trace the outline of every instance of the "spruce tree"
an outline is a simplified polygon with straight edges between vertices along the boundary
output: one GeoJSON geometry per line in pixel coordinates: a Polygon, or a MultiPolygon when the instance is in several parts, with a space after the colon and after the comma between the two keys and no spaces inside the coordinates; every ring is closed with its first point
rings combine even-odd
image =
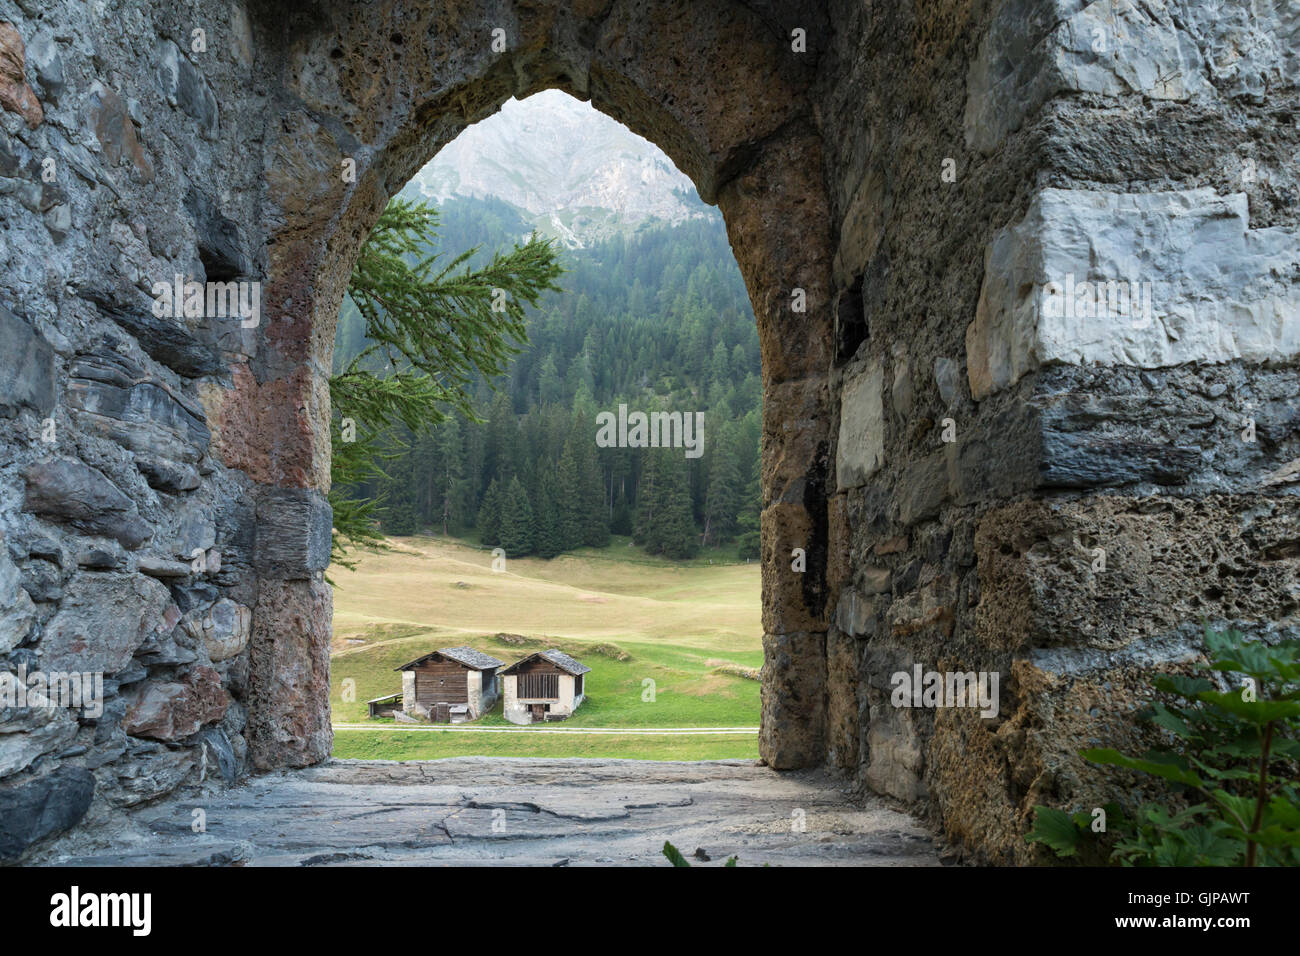
{"type": "Polygon", "coordinates": [[[534,516],[524,486],[516,475],[509,483],[501,507],[500,546],[505,550],[508,557],[524,556],[532,553],[534,541],[534,516]]]}
{"type": "Polygon", "coordinates": [[[664,462],[657,490],[660,498],[656,520],[659,526],[660,551],[667,557],[677,560],[693,557],[699,551],[699,539],[692,512],[689,477],[689,462],[673,449],[658,452],[664,462]]]}
{"type": "Polygon", "coordinates": [[[650,553],[659,553],[661,543],[657,522],[657,510],[660,503],[658,489],[660,482],[660,470],[658,454],[646,458],[642,467],[635,491],[636,499],[635,517],[632,534],[633,543],[645,549],[650,553]]]}
{"type": "Polygon", "coordinates": [[[572,431],[565,443],[559,463],[557,479],[557,528],[561,550],[566,551],[573,550],[583,545],[585,522],[583,496],[584,482],[580,470],[581,464],[574,436],[572,431]]]}
{"type": "Polygon", "coordinates": [[[498,482],[494,479],[490,482],[478,509],[476,522],[481,544],[486,547],[495,547],[501,543],[502,493],[498,482]]]}
{"type": "Polygon", "coordinates": [[[464,509],[465,490],[463,449],[459,419],[451,415],[437,430],[432,444],[434,463],[438,479],[437,502],[443,534],[448,535],[452,526],[459,526],[465,518],[464,509]]]}
{"type": "Polygon", "coordinates": [[[555,476],[547,461],[543,458],[538,461],[537,490],[533,505],[536,532],[534,543],[535,552],[541,557],[550,559],[563,552],[558,527],[558,513],[555,476]]]}
{"type": "Polygon", "coordinates": [[[714,440],[710,456],[706,501],[704,511],[704,529],[701,539],[705,545],[729,541],[734,533],[741,492],[740,482],[739,451],[730,423],[724,423],[719,434],[714,440]]]}

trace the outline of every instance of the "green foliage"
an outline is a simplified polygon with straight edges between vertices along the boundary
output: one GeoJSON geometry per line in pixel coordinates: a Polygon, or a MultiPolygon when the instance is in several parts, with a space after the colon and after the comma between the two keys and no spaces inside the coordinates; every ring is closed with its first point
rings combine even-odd
{"type": "MultiPolygon", "coordinates": [[[[1121,834],[1110,855],[1111,860],[1131,866],[1209,866],[1300,865],[1300,641],[1254,642],[1235,630],[1220,633],[1205,629],[1209,671],[1225,675],[1219,681],[1173,674],[1158,674],[1152,682],[1158,696],[1140,716],[1164,731],[1170,743],[1136,758],[1105,747],[1086,750],[1081,755],[1095,763],[1135,770],[1166,781],[1183,806],[1177,810],[1150,803],[1140,806],[1132,819],[1121,818],[1114,828],[1121,834]]],[[[1073,855],[1083,843],[1078,817],[1038,806],[1035,826],[1027,838],[1048,845],[1064,858],[1073,855]]]]}
{"type": "MultiPolygon", "coordinates": [[[[691,865],[683,856],[678,849],[669,842],[665,841],[662,852],[665,857],[668,858],[674,867],[682,867],[689,868],[691,865]]],[[[735,867],[738,863],[738,856],[732,856],[725,861],[724,867],[735,867]]]]}
{"type": "Polygon", "coordinates": [[[478,513],[478,522],[481,543],[488,547],[495,547],[501,544],[502,495],[499,484],[495,479],[489,486],[485,494],[478,513]]]}
{"type": "Polygon", "coordinates": [[[677,848],[667,841],[665,841],[662,852],[674,867],[685,868],[689,868],[690,864],[686,860],[677,848]]]}
{"type": "MultiPolygon", "coordinates": [[[[441,255],[431,254],[438,225],[438,213],[424,204],[399,198],[390,203],[361,249],[348,285],[348,301],[364,327],[363,346],[330,378],[330,397],[334,412],[331,504],[334,508],[333,557],[346,567],[349,547],[380,545],[381,538],[374,524],[385,504],[379,497],[355,494],[357,487],[385,480],[402,491],[386,510],[385,531],[396,534],[415,532],[419,523],[413,466],[399,480],[386,469],[407,456],[399,428],[413,435],[446,420],[449,410],[473,420],[471,383],[501,375],[525,338],[525,305],[535,306],[544,292],[558,289],[554,281],[561,272],[551,243],[534,237],[472,270],[467,261],[479,251],[473,248],[440,265],[441,255]]],[[[438,486],[443,502],[442,523],[449,528],[456,498],[464,498],[463,478],[446,454],[458,449],[458,435],[444,435],[438,486]]]]}
{"type": "Polygon", "coordinates": [[[527,495],[522,484],[517,476],[512,478],[506,490],[501,509],[500,544],[510,558],[531,554],[534,548],[533,521],[533,512],[527,495]]]}
{"type": "MultiPolygon", "coordinates": [[[[443,437],[441,425],[421,430],[401,422],[384,433],[379,472],[350,485],[347,492],[353,499],[382,501],[369,524],[382,517],[391,531],[391,508],[409,491],[417,528],[440,527],[454,535],[475,527],[484,545],[494,541],[492,508],[486,508],[488,487],[496,480],[501,493],[517,473],[528,494],[535,524],[533,554],[546,556],[583,547],[605,547],[613,534],[631,535],[645,489],[653,488],[654,454],[641,449],[595,447],[595,413],[626,403],[631,411],[664,408],[706,412],[705,457],[685,462],[684,507],[675,511],[672,548],[658,547],[657,554],[688,554],[699,544],[727,544],[743,533],[756,556],[758,536],[758,438],[761,432],[761,390],[756,329],[745,289],[720,222],[693,222],[566,252],[566,295],[545,295],[524,315],[528,341],[496,378],[469,369],[474,404],[486,422],[449,407],[447,415],[461,425],[458,437],[443,437]],[[544,470],[554,475],[554,533],[541,477],[544,470]],[[462,472],[449,481],[443,465],[456,448],[462,472]]],[[[454,255],[470,245],[498,247],[528,229],[514,209],[496,200],[452,199],[440,211],[441,231],[428,249],[454,255]]],[[[348,298],[343,307],[336,343],[336,371],[341,372],[368,347],[362,312],[348,298]]],[[[373,351],[360,360],[365,371],[389,375],[387,356],[373,351]]],[[[481,251],[466,262],[472,267],[489,260],[481,251]]]]}
{"type": "MultiPolygon", "coordinates": [[[[1104,861],[1107,849],[1091,836],[1098,821],[1092,813],[1082,811],[1071,814],[1052,808],[1037,806],[1034,826],[1027,835],[1027,842],[1040,842],[1054,851],[1059,858],[1079,858],[1081,862],[1095,864],[1104,861]]],[[[1126,824],[1122,809],[1116,803],[1108,803],[1102,808],[1105,813],[1104,820],[1108,828],[1122,829],[1126,824]]]]}

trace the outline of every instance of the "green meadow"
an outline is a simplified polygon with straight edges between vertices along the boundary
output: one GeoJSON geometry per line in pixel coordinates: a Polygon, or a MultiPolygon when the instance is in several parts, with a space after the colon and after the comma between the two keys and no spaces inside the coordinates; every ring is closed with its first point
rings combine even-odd
{"type": "MultiPolygon", "coordinates": [[[[391,538],[392,551],[364,554],[356,570],[335,569],[335,622],[331,666],[333,720],[337,724],[366,724],[374,729],[335,731],[335,756],[374,759],[429,759],[463,755],[612,757],[671,760],[757,757],[757,736],[679,736],[550,734],[544,729],[757,727],[759,720],[758,670],[762,663],[758,563],[738,564],[724,552],[706,553],[686,564],[647,557],[620,538],[610,548],[586,550],[552,559],[512,559],[503,571],[493,571],[491,554],[466,542],[438,537],[391,538]],[[585,678],[586,701],[569,720],[513,733],[469,733],[464,730],[407,732],[390,719],[369,719],[365,701],[401,690],[397,667],[439,647],[468,645],[509,663],[537,650],[555,646],[593,669],[585,678]]],[[[494,711],[468,727],[509,727],[498,703],[494,711]]]]}

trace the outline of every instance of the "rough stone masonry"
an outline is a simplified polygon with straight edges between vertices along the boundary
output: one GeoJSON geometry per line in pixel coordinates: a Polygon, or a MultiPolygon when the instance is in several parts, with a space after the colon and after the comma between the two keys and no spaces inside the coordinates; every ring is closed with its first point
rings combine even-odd
{"type": "Polygon", "coordinates": [[[921,2],[358,0],[0,0],[0,667],[13,681],[91,671],[103,677],[103,708],[0,708],[0,860],[20,859],[48,837],[158,799],[186,782],[317,764],[329,754],[329,371],[335,318],[356,251],[389,197],[446,142],[510,98],[557,86],[592,103],[664,148],[722,212],[760,324],[765,382],[762,756],[777,769],[827,765],[930,816],[952,842],[981,861],[1035,862],[1023,839],[1035,803],[1080,808],[1135,786],[1083,766],[1080,747],[1137,740],[1132,714],[1146,668],[1193,659],[1202,618],[1262,635],[1297,634],[1300,294],[1297,153],[1300,148],[1300,5],[1293,0],[928,0],[921,2]],[[1000,673],[999,714],[891,706],[890,675],[914,668],[1000,673]],[[261,321],[253,326],[202,310],[155,310],[153,289],[178,277],[199,283],[260,283],[261,321]]]}

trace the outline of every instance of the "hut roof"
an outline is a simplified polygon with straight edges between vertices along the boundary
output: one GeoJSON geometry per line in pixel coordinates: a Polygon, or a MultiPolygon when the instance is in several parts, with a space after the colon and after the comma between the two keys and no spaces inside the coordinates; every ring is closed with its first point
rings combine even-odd
{"type": "Polygon", "coordinates": [[[407,670],[417,666],[436,656],[440,656],[473,670],[492,670],[503,665],[505,662],[466,646],[446,648],[437,650],[405,664],[395,669],[399,671],[407,670]]]}
{"type": "Polygon", "coordinates": [[[592,670],[568,655],[556,649],[549,649],[529,655],[506,668],[502,673],[507,674],[514,672],[522,665],[535,658],[542,657],[570,675],[578,676],[592,670]]]}

